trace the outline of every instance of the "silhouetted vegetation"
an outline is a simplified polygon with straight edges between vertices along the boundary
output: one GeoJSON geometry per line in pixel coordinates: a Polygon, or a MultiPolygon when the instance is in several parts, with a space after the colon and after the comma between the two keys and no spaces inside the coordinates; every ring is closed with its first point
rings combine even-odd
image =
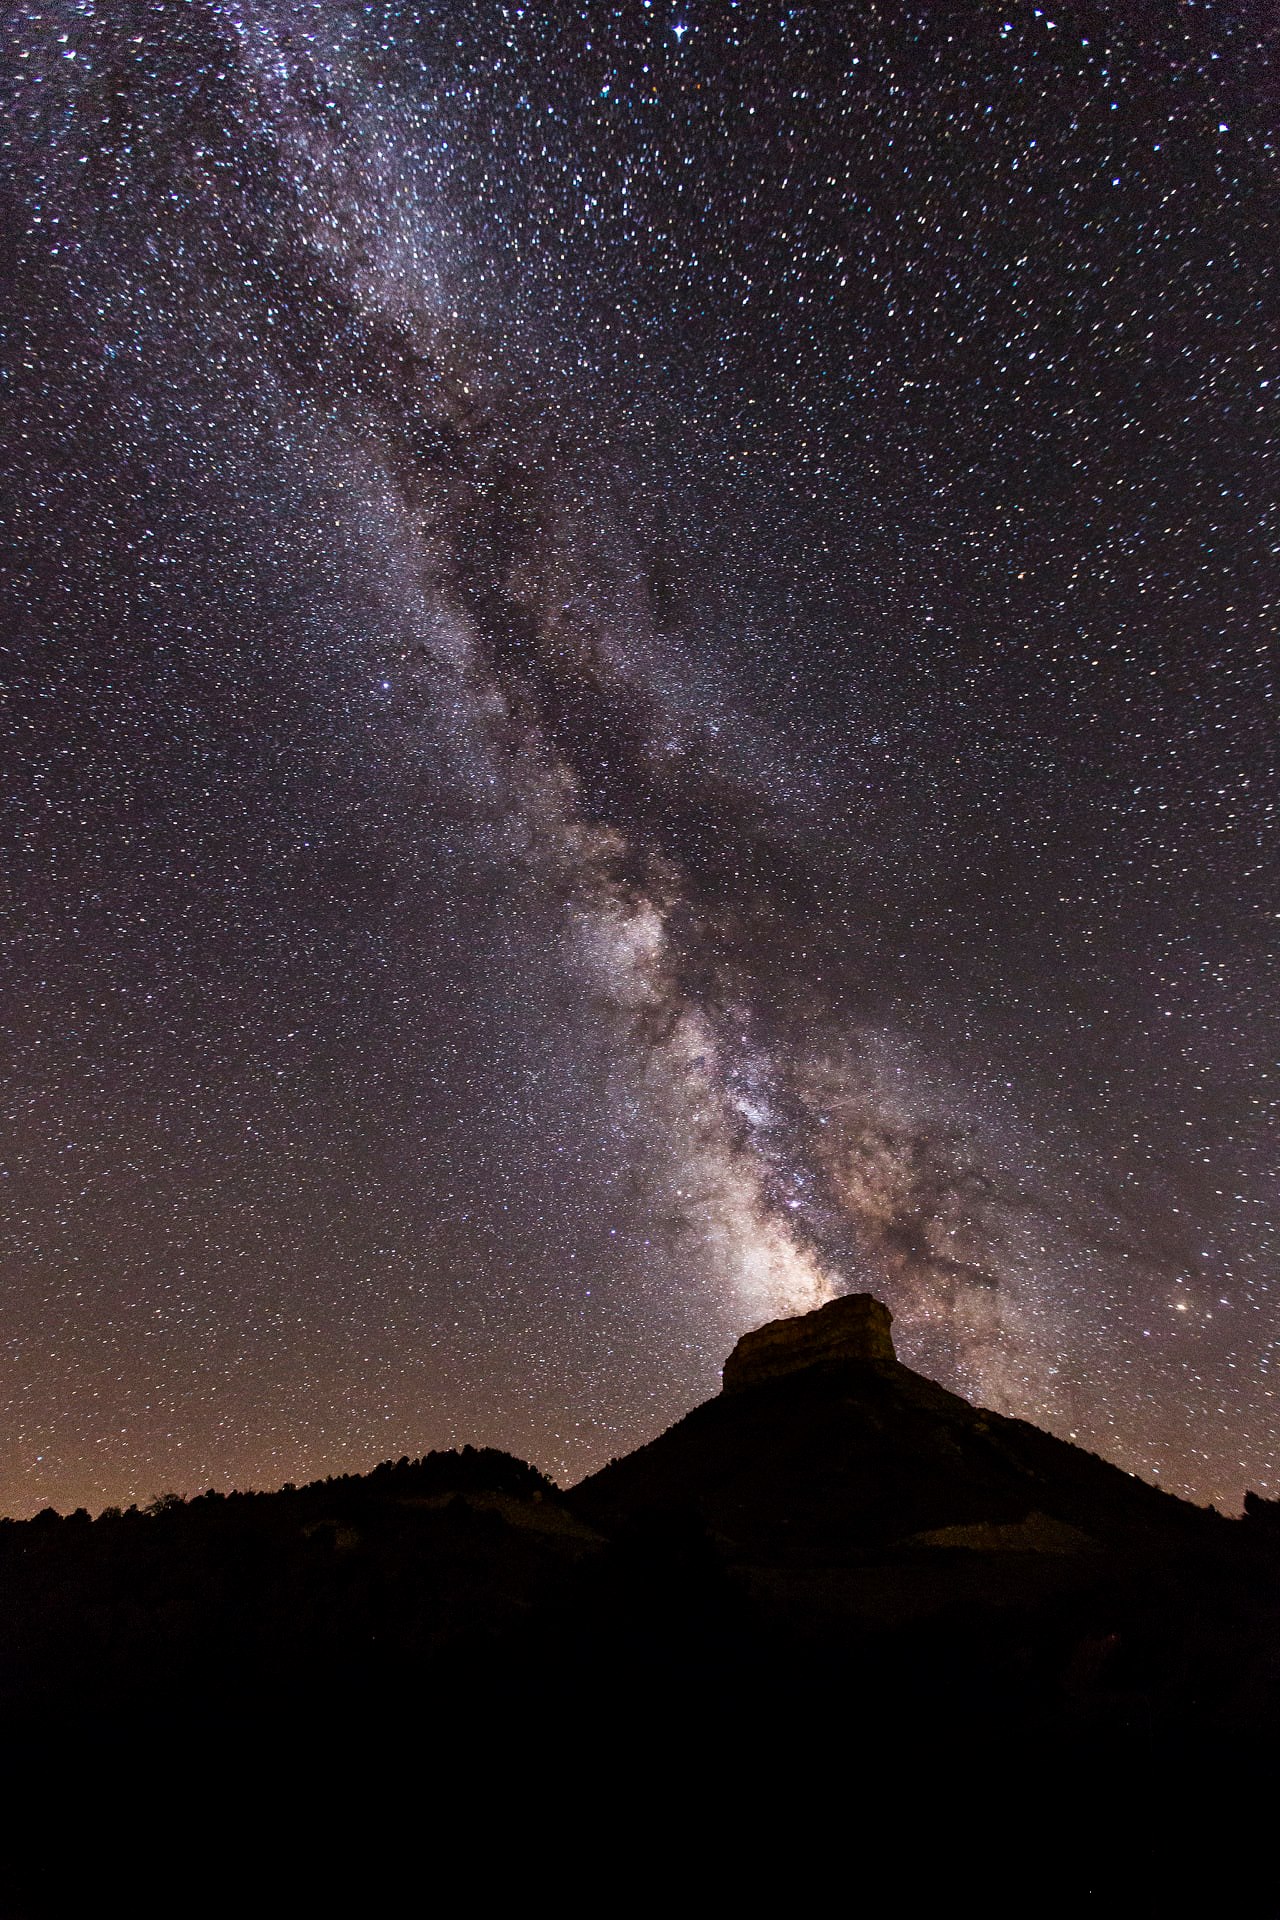
{"type": "Polygon", "coordinates": [[[269,1798],[286,1778],[361,1796],[367,1767],[409,1782],[520,1751],[536,1777],[531,1742],[667,1753],[715,1735],[730,1766],[737,1748],[793,1752],[843,1726],[880,1754],[956,1740],[1149,1764],[1172,1749],[1269,1737],[1280,1708],[1280,1504],[1251,1496],[1239,1522],[1191,1507],[1023,1424],[979,1412],[902,1368],[835,1364],[720,1398],[567,1495],[530,1465],[491,1449],[432,1454],[277,1492],[162,1496],[145,1507],[0,1522],[0,1706],[7,1734],[9,1800],[68,1793],[75,1769],[154,1805],[179,1781],[184,1804],[254,1775],[269,1798]]]}

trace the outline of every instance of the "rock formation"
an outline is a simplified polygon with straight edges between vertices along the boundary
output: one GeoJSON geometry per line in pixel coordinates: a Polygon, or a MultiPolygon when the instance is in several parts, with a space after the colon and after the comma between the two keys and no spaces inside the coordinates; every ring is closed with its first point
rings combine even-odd
{"type": "Polygon", "coordinates": [[[819,1365],[852,1361],[882,1365],[896,1365],[889,1308],[870,1294],[845,1295],[808,1314],[770,1322],[742,1336],[723,1368],[723,1390],[727,1393],[819,1365]]]}
{"type": "Polygon", "coordinates": [[[722,1392],[649,1443],[581,1483],[566,1498],[581,1519],[607,1535],[647,1513],[685,1511],[706,1527],[735,1565],[820,1568],[863,1564],[868,1555],[910,1556],[893,1576],[900,1586],[922,1578],[920,1547],[963,1549],[982,1559],[1056,1556],[1064,1563],[1094,1542],[1129,1554],[1140,1540],[1155,1554],[1221,1523],[1099,1458],[1023,1421],[978,1408],[895,1359],[889,1309],[867,1294],[852,1294],[799,1317],[768,1323],[741,1338],[724,1367],[722,1392]]]}

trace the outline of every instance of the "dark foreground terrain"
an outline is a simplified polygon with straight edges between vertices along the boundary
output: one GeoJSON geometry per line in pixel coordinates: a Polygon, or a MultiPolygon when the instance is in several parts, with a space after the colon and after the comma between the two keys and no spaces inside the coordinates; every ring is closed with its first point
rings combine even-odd
{"type": "Polygon", "coordinates": [[[214,1494],[139,1511],[0,1522],[0,1699],[6,1747],[2,1805],[13,1822],[7,1912],[84,1910],[85,1890],[125,1868],[140,1903],[150,1869],[188,1911],[213,1873],[232,1872],[235,1911],[319,1911],[302,1882],[362,1879],[365,1911],[400,1910],[367,1890],[389,1847],[467,1848],[528,1821],[548,1840],[595,1806],[577,1844],[613,1831],[636,1874],[683,1821],[705,1841],[719,1831],[738,1870],[790,1820],[818,1833],[917,1834],[917,1848],[981,1845],[989,1870],[1044,1874],[1040,1911],[1055,1887],[1102,1899],[1120,1846],[1150,1888],[1216,1846],[1227,1860],[1274,1855],[1249,1824],[1240,1794],[1272,1784],[1280,1701],[1280,1505],[1253,1499],[1239,1521],[1189,1506],[1026,1424],[977,1410],[895,1362],[883,1308],[855,1296],[745,1337],[726,1368],[724,1391],[657,1440],[564,1494],[528,1465],[489,1449],[440,1454],[272,1494],[214,1494]],[[276,1861],[247,1897],[244,1861],[259,1850],[276,1861]],[[267,1893],[267,1873],[283,1872],[297,1899],[267,1893]]]}

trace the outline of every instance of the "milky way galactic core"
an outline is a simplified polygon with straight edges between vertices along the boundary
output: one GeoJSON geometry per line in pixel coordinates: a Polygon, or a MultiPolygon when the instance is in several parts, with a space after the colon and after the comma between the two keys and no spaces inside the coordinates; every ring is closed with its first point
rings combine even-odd
{"type": "Polygon", "coordinates": [[[782,6],[739,0],[562,5],[52,0],[7,8],[5,231],[5,959],[0,1506],[13,1513],[316,1476],[467,1440],[504,1446],[571,1480],[640,1442],[710,1391],[739,1332],[856,1287],[890,1303],[901,1357],[975,1399],[1035,1420],[1181,1492],[1229,1506],[1276,1483],[1276,869],[1274,840],[1275,16],[1265,4],[782,6]]]}

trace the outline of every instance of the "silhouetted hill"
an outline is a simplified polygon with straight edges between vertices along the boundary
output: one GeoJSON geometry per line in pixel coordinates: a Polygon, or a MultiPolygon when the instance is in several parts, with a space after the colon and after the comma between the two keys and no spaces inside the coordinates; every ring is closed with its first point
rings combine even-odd
{"type": "Polygon", "coordinates": [[[495,1450],[465,1448],[272,1493],[211,1494],[103,1516],[41,1514],[27,1523],[0,1522],[0,1593],[4,1593],[0,1661],[0,1708],[13,1720],[128,1715],[239,1714],[263,1696],[304,1698],[320,1669],[338,1694],[417,1675],[441,1649],[479,1648],[554,1593],[559,1575],[596,1537],[563,1507],[552,1484],[533,1467],[495,1450]]]}
{"type": "MultiPolygon", "coordinates": [[[[651,1443],[564,1494],[531,1466],[490,1449],[434,1454],[279,1492],[162,1500],[147,1510],[0,1523],[0,1701],[8,1769],[0,1786],[13,1804],[83,1805],[112,1781],[157,1805],[179,1780],[184,1800],[254,1778],[257,1794],[337,1792],[340,1826],[368,1790],[368,1770],[482,1807],[458,1783],[504,1766],[524,1781],[597,1750],[662,1768],[699,1749],[732,1774],[744,1756],[822,1748],[836,1727],[857,1730],[858,1754],[915,1766],[926,1750],[1089,1756],[1088,1766],[1152,1767],[1166,1755],[1273,1743],[1280,1713],[1280,1527],[1275,1503],[1252,1498],[1239,1522],[1190,1506],[1027,1424],[976,1409],[895,1361],[885,1309],[857,1295],[746,1336],[726,1365],[724,1391],[651,1443]]],[[[22,1911],[53,1911],[34,1889],[22,1911]]]]}
{"type": "Polygon", "coordinates": [[[745,1338],[725,1367],[725,1390],[653,1442],[580,1484],[569,1497],[574,1510],[606,1530],[641,1510],[678,1504],[697,1514],[734,1558],[770,1565],[843,1565],[895,1548],[951,1547],[986,1553],[1079,1554],[1225,1538],[1224,1522],[1029,1424],[977,1408],[897,1362],[888,1333],[888,1311],[865,1296],[849,1296],[798,1320],[777,1323],[745,1338]]]}

